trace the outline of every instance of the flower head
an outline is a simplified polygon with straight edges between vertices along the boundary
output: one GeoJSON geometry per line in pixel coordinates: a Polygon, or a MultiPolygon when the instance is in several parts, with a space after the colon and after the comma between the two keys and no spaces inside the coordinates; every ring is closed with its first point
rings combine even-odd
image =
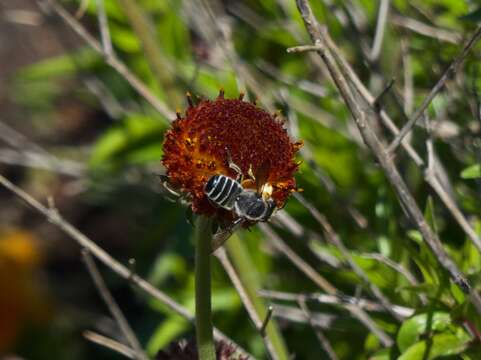
{"type": "Polygon", "coordinates": [[[242,100],[242,96],[238,99],[225,99],[222,91],[214,101],[203,100],[194,106],[188,94],[189,106],[184,117],[178,116],[167,133],[163,147],[164,151],[162,162],[166,169],[170,185],[184,193],[189,194],[192,201],[192,210],[196,213],[228,218],[233,213],[215,206],[208,200],[204,190],[205,183],[214,175],[225,175],[235,179],[239,174],[228,164],[233,163],[241,170],[243,188],[261,190],[264,197],[272,198],[278,208],[283,206],[290,193],[296,190],[294,175],[298,168],[298,164],[295,160],[295,155],[302,143],[292,142],[282,124],[277,118],[253,104],[242,100]]]}
{"type": "MultiPolygon", "coordinates": [[[[198,359],[198,355],[196,343],[193,341],[188,341],[184,339],[177,342],[171,343],[167,349],[159,351],[156,356],[156,360],[194,360],[198,359]]],[[[249,358],[238,353],[237,349],[232,344],[222,340],[223,341],[216,341],[215,346],[216,358],[220,360],[246,360],[249,358]]]]}

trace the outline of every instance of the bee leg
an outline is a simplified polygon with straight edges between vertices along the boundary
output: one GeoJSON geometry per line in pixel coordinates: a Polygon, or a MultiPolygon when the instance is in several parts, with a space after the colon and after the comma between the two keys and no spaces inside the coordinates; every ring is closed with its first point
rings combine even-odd
{"type": "Polygon", "coordinates": [[[250,164],[248,172],[249,177],[254,181],[256,181],[256,179],[252,168],[252,164],[250,164]]]}
{"type": "Polygon", "coordinates": [[[171,188],[169,184],[167,176],[163,175],[158,175],[160,179],[162,188],[171,195],[177,198],[180,198],[182,195],[171,188]]]}
{"type": "Polygon", "coordinates": [[[231,156],[230,150],[226,147],[227,157],[228,166],[232,169],[237,173],[237,179],[235,179],[239,182],[242,182],[243,178],[242,170],[241,170],[239,166],[234,163],[231,156]]]}
{"type": "Polygon", "coordinates": [[[268,208],[266,212],[266,213],[261,220],[263,222],[267,222],[272,216],[274,212],[277,208],[276,207],[276,203],[271,199],[267,201],[268,208]]]}

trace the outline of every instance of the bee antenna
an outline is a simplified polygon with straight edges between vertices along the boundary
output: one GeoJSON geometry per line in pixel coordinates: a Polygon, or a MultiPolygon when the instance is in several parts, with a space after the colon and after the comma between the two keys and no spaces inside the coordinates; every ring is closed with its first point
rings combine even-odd
{"type": "Polygon", "coordinates": [[[181,120],[182,119],[180,109],[176,109],[176,116],[178,120],[181,120]]]}

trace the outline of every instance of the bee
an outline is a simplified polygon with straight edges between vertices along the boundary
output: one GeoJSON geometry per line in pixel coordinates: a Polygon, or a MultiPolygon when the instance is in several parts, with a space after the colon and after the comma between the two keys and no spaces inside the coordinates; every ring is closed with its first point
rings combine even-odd
{"type": "Polygon", "coordinates": [[[255,222],[260,221],[267,221],[274,211],[276,204],[272,199],[264,199],[260,193],[253,190],[243,188],[240,182],[224,175],[214,175],[209,180],[204,187],[204,191],[208,199],[215,205],[230,211],[234,211],[238,218],[255,222]]]}
{"type": "MultiPolygon", "coordinates": [[[[205,195],[214,206],[220,208],[230,211],[235,215],[235,219],[231,222],[227,224],[219,224],[220,228],[214,233],[211,248],[212,253],[221,246],[234,232],[238,228],[245,223],[266,222],[271,218],[276,208],[276,203],[271,197],[273,191],[273,187],[267,180],[270,167],[268,163],[264,163],[256,169],[256,173],[250,168],[248,172],[249,179],[244,181],[242,170],[233,162],[229,151],[226,148],[228,166],[237,173],[236,179],[227,176],[222,174],[217,174],[210,177],[205,184],[203,190],[205,195]],[[246,186],[250,181],[251,185],[246,186]],[[250,189],[255,185],[255,189],[250,189]]],[[[166,175],[158,175],[161,181],[161,187],[168,200],[179,202],[184,205],[190,205],[192,199],[190,195],[172,188],[166,175]]],[[[190,211],[189,215],[193,215],[190,211]]]]}
{"type": "Polygon", "coordinates": [[[232,161],[229,151],[227,151],[229,168],[232,168],[237,174],[237,180],[221,174],[211,176],[204,186],[204,193],[213,205],[233,212],[237,218],[224,229],[216,233],[213,238],[212,251],[215,251],[219,247],[230,237],[237,227],[246,222],[265,222],[269,220],[276,208],[276,202],[271,198],[272,190],[272,185],[264,181],[269,167],[264,163],[260,168],[255,177],[251,168],[248,175],[256,182],[256,190],[243,188],[242,182],[243,177],[241,169],[232,161]]]}

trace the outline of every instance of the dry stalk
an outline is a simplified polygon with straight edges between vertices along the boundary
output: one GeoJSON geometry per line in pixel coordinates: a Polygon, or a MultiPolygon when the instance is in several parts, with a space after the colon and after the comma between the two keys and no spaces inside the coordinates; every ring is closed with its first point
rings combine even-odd
{"type": "Polygon", "coordinates": [[[444,249],[441,242],[424,218],[422,213],[400,174],[390,155],[373,130],[368,119],[369,114],[364,109],[363,104],[359,103],[334,57],[327,45],[325,36],[327,29],[320,26],[313,14],[307,0],[297,0],[297,5],[317,52],[327,67],[334,82],[350,111],[366,144],[374,155],[397,194],[401,203],[431,249],[438,259],[440,264],[449,274],[454,283],[458,285],[464,293],[468,294],[478,313],[481,314],[481,298],[473,289],[467,279],[444,249]]]}

